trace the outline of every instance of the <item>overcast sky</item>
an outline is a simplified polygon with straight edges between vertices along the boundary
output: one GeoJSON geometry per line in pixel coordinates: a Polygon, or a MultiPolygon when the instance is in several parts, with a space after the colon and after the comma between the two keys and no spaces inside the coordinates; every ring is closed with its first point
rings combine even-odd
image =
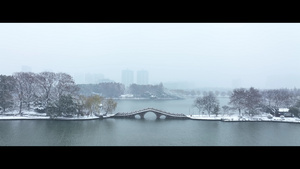
{"type": "Polygon", "coordinates": [[[0,57],[1,61],[0,74],[10,75],[21,70],[23,65],[29,66],[34,73],[49,70],[55,72],[64,72],[72,74],[87,73],[101,73],[107,78],[121,83],[121,71],[126,68],[136,71],[143,69],[149,71],[149,83],[170,82],[185,82],[192,83],[198,87],[248,87],[252,86],[258,88],[300,88],[300,23],[0,23],[0,57]]]}

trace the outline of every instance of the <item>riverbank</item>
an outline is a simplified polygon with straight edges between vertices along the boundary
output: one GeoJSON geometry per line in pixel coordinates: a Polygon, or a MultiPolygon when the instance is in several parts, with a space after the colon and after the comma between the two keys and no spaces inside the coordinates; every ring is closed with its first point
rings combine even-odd
{"type": "Polygon", "coordinates": [[[268,115],[257,116],[249,117],[243,116],[245,117],[240,117],[236,115],[230,116],[220,116],[210,115],[212,116],[204,115],[187,115],[188,118],[194,120],[198,120],[213,121],[232,122],[275,122],[294,123],[299,123],[300,125],[300,119],[295,117],[283,117],[285,118],[277,117],[273,117],[270,119],[266,116],[268,115]]]}
{"type": "Polygon", "coordinates": [[[64,120],[68,121],[77,120],[91,120],[100,119],[100,117],[94,116],[90,116],[74,117],[61,117],[51,118],[48,116],[25,116],[27,115],[19,116],[20,115],[16,116],[2,116],[1,114],[0,119],[1,120],[64,120]]]}
{"type": "MultiPolygon", "coordinates": [[[[276,117],[268,118],[267,114],[263,114],[265,115],[261,115],[250,117],[245,116],[241,117],[237,115],[230,115],[232,116],[226,115],[222,116],[222,115],[217,116],[213,115],[210,116],[206,115],[186,115],[187,118],[193,120],[212,121],[233,122],[272,122],[293,123],[299,123],[300,125],[300,119],[295,117],[276,117]]],[[[100,114],[100,116],[82,116],[76,117],[78,116],[70,117],[59,117],[51,118],[44,113],[28,112],[24,112],[22,116],[19,115],[18,112],[11,112],[4,114],[0,115],[0,120],[59,120],[66,121],[87,120],[96,120],[100,119],[113,118],[114,114],[108,114],[104,116],[103,114],[100,114]]]]}
{"type": "Polygon", "coordinates": [[[19,112],[13,111],[15,112],[11,112],[4,114],[0,115],[0,120],[63,120],[67,121],[78,120],[93,120],[97,119],[110,117],[110,115],[106,116],[82,116],[76,117],[78,116],[70,117],[60,117],[50,118],[50,116],[47,116],[46,113],[37,113],[32,111],[26,112],[24,112],[22,116],[17,113],[19,112]]]}
{"type": "Polygon", "coordinates": [[[151,98],[137,97],[127,98],[123,98],[117,97],[119,98],[113,98],[111,99],[118,100],[182,100],[185,98],[151,98]]]}

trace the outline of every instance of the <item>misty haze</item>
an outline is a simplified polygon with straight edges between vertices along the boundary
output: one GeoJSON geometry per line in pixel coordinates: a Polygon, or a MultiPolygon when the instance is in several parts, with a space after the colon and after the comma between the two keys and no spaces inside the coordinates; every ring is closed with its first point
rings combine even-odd
{"type": "Polygon", "coordinates": [[[149,73],[149,84],[168,83],[182,87],[191,88],[219,87],[224,88],[246,87],[269,88],[293,88],[300,85],[300,77],[298,73],[299,53],[298,47],[300,42],[299,23],[0,23],[0,55],[5,61],[1,68],[1,73],[7,75],[26,69],[36,72],[49,71],[70,73],[77,83],[85,83],[85,76],[89,74],[100,74],[103,79],[108,79],[120,83],[122,70],[129,69],[135,72],[146,69],[149,73]]]}
{"type": "Polygon", "coordinates": [[[150,146],[154,145],[165,146],[242,146],[273,145],[277,146],[294,145],[299,146],[300,140],[298,133],[300,126],[300,75],[299,71],[300,55],[300,23],[0,23],[0,57],[1,61],[0,78],[0,146],[30,145],[53,146],[120,146],[150,146]]]}

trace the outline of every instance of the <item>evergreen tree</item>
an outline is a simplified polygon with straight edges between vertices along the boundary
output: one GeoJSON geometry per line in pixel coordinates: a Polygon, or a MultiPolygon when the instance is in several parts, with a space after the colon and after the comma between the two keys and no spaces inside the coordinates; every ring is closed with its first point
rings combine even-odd
{"type": "Polygon", "coordinates": [[[2,111],[2,113],[6,111],[7,109],[12,107],[14,102],[13,101],[13,94],[15,87],[15,81],[13,77],[12,76],[0,75],[0,107],[2,111]]]}
{"type": "Polygon", "coordinates": [[[70,95],[64,96],[66,95],[62,95],[62,97],[61,95],[58,101],[58,104],[57,104],[59,115],[66,116],[64,115],[71,116],[76,113],[76,105],[74,101],[73,100],[72,96],[70,95]]]}
{"type": "Polygon", "coordinates": [[[49,115],[50,117],[65,116],[74,116],[72,115],[76,114],[76,109],[77,105],[76,104],[73,100],[72,96],[70,95],[63,95],[59,97],[59,100],[52,104],[50,104],[48,105],[46,111],[48,116],[49,115]]]}

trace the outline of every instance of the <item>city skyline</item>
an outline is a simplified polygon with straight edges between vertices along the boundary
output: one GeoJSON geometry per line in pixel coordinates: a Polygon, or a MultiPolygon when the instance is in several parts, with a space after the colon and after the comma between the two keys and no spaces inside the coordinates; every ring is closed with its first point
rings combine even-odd
{"type": "MultiPolygon", "coordinates": [[[[198,87],[191,83],[186,82],[182,81],[175,81],[171,82],[169,81],[155,82],[153,83],[149,82],[149,72],[146,70],[136,70],[136,79],[134,82],[134,80],[130,83],[135,83],[141,85],[156,85],[160,83],[163,83],[167,88],[174,89],[197,89],[198,87]],[[140,78],[141,78],[139,82],[138,73],[142,73],[140,78]]],[[[90,73],[92,72],[86,73],[83,72],[79,73],[74,73],[70,74],[73,78],[76,84],[94,84],[106,82],[112,82],[123,83],[122,80],[118,81],[113,80],[101,73],[90,73]]],[[[33,72],[30,66],[25,65],[24,64],[21,68],[22,73],[23,72],[33,72]]],[[[48,69],[43,71],[48,71],[52,72],[54,71],[48,69]]],[[[131,71],[133,72],[133,79],[134,77],[134,73],[135,71],[131,71]]],[[[40,72],[36,72],[34,73],[38,73],[40,72]]]]}
{"type": "Polygon", "coordinates": [[[300,44],[300,23],[0,23],[0,54],[2,65],[0,74],[9,75],[19,71],[22,65],[30,66],[32,72],[41,72],[47,70],[51,70],[55,72],[64,72],[69,74],[84,73],[101,73],[113,81],[122,82],[120,72],[124,69],[140,70],[144,69],[152,73],[148,83],[155,83],[184,82],[193,84],[198,87],[220,87],[231,88],[236,86],[247,88],[253,86],[259,88],[292,88],[300,86],[300,76],[299,72],[300,52],[298,48],[300,44]]]}

